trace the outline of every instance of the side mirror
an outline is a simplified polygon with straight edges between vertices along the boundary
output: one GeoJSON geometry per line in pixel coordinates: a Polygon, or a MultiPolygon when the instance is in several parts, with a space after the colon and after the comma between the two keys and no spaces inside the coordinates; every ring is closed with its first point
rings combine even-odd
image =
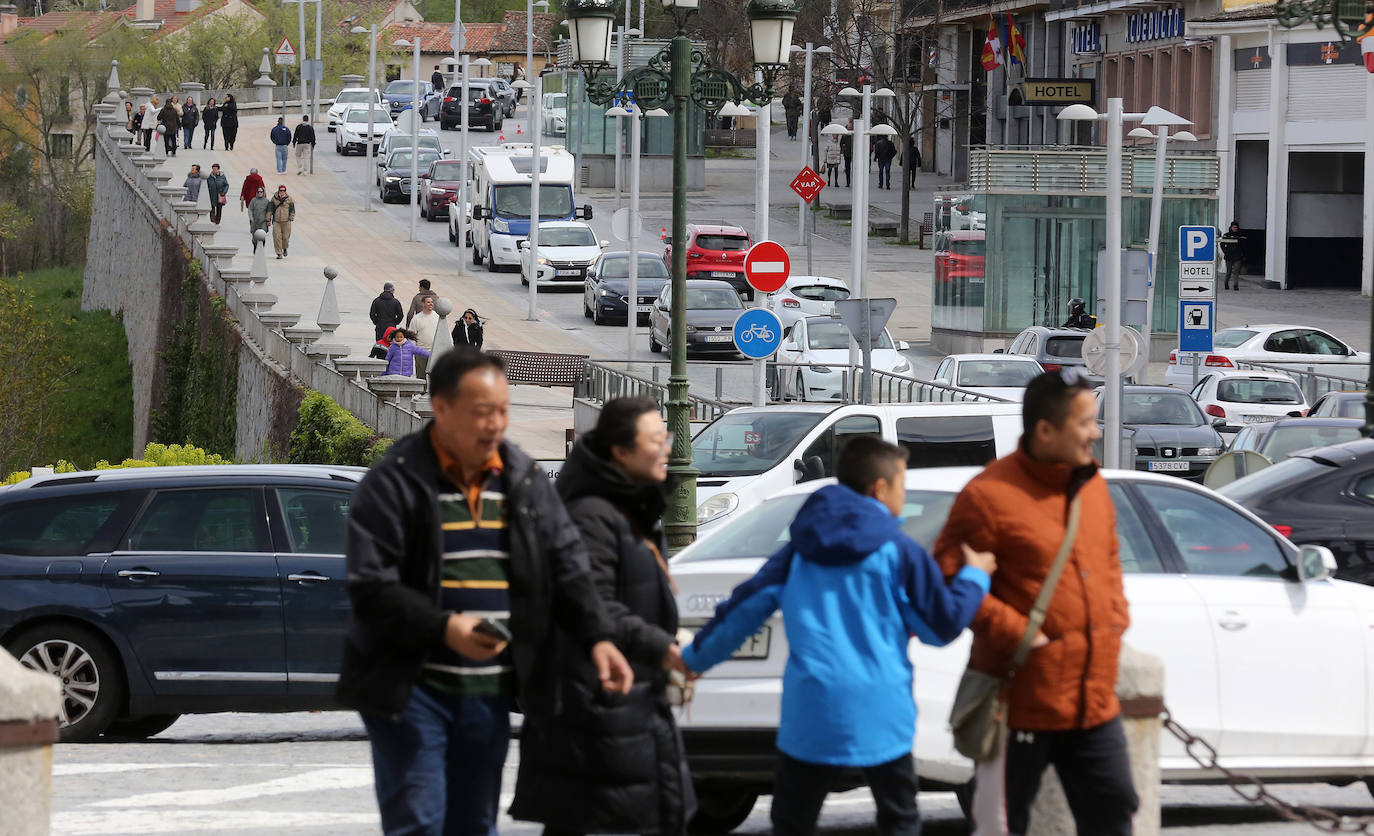
{"type": "Polygon", "coordinates": [[[798,482],[803,482],[817,480],[825,477],[825,470],[823,461],[819,456],[814,455],[794,461],[794,468],[799,474],[798,482]]]}
{"type": "Polygon", "coordinates": [[[905,351],[910,350],[910,344],[906,341],[896,341],[896,347],[898,351],[905,351]]]}
{"type": "Polygon", "coordinates": [[[1228,426],[1226,418],[1216,417],[1211,422],[1211,426],[1215,429],[1220,430],[1225,428],[1228,426]]]}
{"type": "Polygon", "coordinates": [[[1297,568],[1299,580],[1303,582],[1325,580],[1333,577],[1337,569],[1337,564],[1333,554],[1329,548],[1316,545],[1301,545],[1299,549],[1299,555],[1297,568]]]}
{"type": "Polygon", "coordinates": [[[593,217],[593,210],[591,205],[584,205],[582,208],[582,212],[581,217],[585,220],[591,220],[593,217]]]}
{"type": "Polygon", "coordinates": [[[667,312],[669,310],[667,305],[660,301],[656,306],[659,311],[667,312]]]}
{"type": "Polygon", "coordinates": [[[473,220],[483,220],[486,216],[484,207],[480,206],[473,206],[471,209],[471,216],[473,220]]]}
{"type": "Polygon", "coordinates": [[[609,246],[609,240],[600,240],[598,245],[602,248],[605,248],[609,246]]]}
{"type": "Polygon", "coordinates": [[[528,239],[522,239],[517,242],[517,248],[523,250],[529,248],[530,243],[528,239]]]}
{"type": "Polygon", "coordinates": [[[994,349],[992,353],[997,354],[1002,354],[1006,353],[1006,350],[1002,348],[996,348],[998,349],[994,349]]]}
{"type": "Polygon", "coordinates": [[[422,180],[423,179],[427,179],[425,180],[431,179],[431,174],[427,172],[420,174],[422,180]]]}
{"type": "Polygon", "coordinates": [[[933,382],[939,385],[944,386],[952,386],[951,380],[947,378],[936,378],[933,382]]]}

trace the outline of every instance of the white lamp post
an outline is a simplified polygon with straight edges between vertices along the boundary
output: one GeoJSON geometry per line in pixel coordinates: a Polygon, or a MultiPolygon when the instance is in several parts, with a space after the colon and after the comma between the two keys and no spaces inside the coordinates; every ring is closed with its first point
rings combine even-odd
{"type": "Polygon", "coordinates": [[[470,107],[469,80],[471,68],[475,66],[484,67],[489,66],[491,62],[486,58],[471,59],[465,52],[461,57],[462,62],[460,140],[459,153],[463,163],[462,171],[463,179],[463,204],[459,215],[456,233],[460,246],[467,247],[467,232],[469,217],[468,210],[471,188],[472,164],[469,158],[469,111],[470,107]]]}
{"type": "Polygon", "coordinates": [[[633,361],[636,346],[638,307],[638,251],[641,220],[639,212],[641,135],[644,128],[643,119],[651,117],[667,117],[669,112],[659,107],[645,112],[631,101],[623,105],[618,105],[607,110],[606,115],[631,118],[629,216],[627,242],[628,249],[627,334],[627,361],[633,361]]]}
{"type": "MultiPolygon", "coordinates": [[[[527,0],[526,35],[526,48],[525,79],[527,83],[535,74],[532,67],[534,38],[533,23],[534,8],[541,7],[546,11],[549,7],[549,0],[527,0]]],[[[533,112],[527,105],[527,118],[526,131],[531,133],[533,122],[533,112]]]]}
{"type": "Polygon", "coordinates": [[[1103,403],[1103,421],[1104,425],[1103,458],[1106,468],[1120,467],[1121,439],[1121,296],[1123,141],[1123,125],[1125,121],[1141,122],[1146,125],[1171,124],[1167,120],[1181,118],[1161,108],[1152,108],[1148,113],[1124,113],[1122,98],[1109,98],[1107,113],[1101,114],[1084,104],[1070,105],[1059,112],[1057,119],[1067,121],[1102,121],[1106,122],[1107,186],[1105,213],[1106,276],[1103,281],[1103,296],[1106,304],[1104,354],[1106,359],[1105,388],[1103,403]]]}
{"type": "Polygon", "coordinates": [[[416,232],[418,213],[418,170],[420,110],[419,85],[421,40],[417,37],[413,42],[402,39],[395,41],[393,45],[400,48],[411,48],[413,53],[412,99],[411,118],[412,137],[411,160],[409,242],[417,241],[416,232]]]}
{"type": "Polygon", "coordinates": [[[377,105],[373,98],[376,87],[376,43],[377,39],[376,24],[369,27],[355,26],[350,30],[354,34],[369,34],[368,117],[367,135],[364,144],[364,154],[367,165],[363,166],[365,182],[363,191],[364,197],[364,212],[371,212],[370,197],[372,189],[372,176],[376,167],[372,164],[375,109],[377,105]]]}
{"type": "MultiPolygon", "coordinates": [[[[528,279],[528,302],[527,321],[537,321],[538,246],[540,211],[540,177],[542,165],[541,154],[541,131],[531,131],[531,186],[529,218],[529,230],[526,250],[529,258],[528,279]]],[[[533,84],[522,80],[514,82],[517,89],[533,89],[528,105],[531,112],[542,107],[542,76],[536,75],[533,84]]]]}

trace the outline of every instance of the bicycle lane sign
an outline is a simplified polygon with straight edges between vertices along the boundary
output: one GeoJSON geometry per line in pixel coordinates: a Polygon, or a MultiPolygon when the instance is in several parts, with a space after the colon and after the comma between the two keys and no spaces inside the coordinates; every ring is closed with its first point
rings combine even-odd
{"type": "Polygon", "coordinates": [[[765,308],[752,308],[744,311],[735,321],[733,327],[733,337],[736,348],[742,354],[751,359],[758,360],[772,356],[780,346],[782,335],[782,325],[776,314],[765,308]]]}

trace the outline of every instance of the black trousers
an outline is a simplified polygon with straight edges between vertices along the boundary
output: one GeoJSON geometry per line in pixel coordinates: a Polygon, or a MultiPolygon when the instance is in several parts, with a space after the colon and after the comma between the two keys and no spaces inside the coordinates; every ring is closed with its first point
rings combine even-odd
{"type": "Polygon", "coordinates": [[[1131,836],[1132,818],[1139,804],[1130,772],[1129,756],[1120,716],[1093,728],[1052,732],[1030,732],[1009,730],[1005,766],[1007,826],[1011,835],[1019,836],[1028,830],[1030,808],[1039,789],[1042,773],[1049,764],[1054,766],[1062,784],[1079,833],[1097,836],[1131,836]]]}
{"type": "Polygon", "coordinates": [[[845,179],[845,187],[847,188],[851,187],[851,177],[852,157],[847,156],[843,158],[843,163],[845,179]]]}
{"type": "MultiPolygon", "coordinates": [[[[844,769],[840,767],[800,761],[779,752],[771,812],[773,831],[778,836],[809,836],[814,833],[821,808],[830,789],[844,769]]],[[[861,770],[875,800],[877,832],[883,836],[920,836],[921,823],[917,802],[918,783],[911,755],[904,755],[894,760],[861,770]]]]}

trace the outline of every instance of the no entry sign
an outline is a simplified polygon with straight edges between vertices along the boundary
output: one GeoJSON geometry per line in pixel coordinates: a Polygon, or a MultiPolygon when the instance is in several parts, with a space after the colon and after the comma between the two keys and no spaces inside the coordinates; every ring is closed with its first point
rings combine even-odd
{"type": "Polygon", "coordinates": [[[812,202],[824,187],[825,181],[818,173],[808,166],[804,166],[790,184],[791,189],[808,203],[812,202]]]}
{"type": "Polygon", "coordinates": [[[767,294],[777,290],[783,286],[790,273],[790,259],[782,246],[772,241],[762,241],[753,245],[747,253],[744,264],[745,273],[749,284],[756,290],[767,294]]]}

